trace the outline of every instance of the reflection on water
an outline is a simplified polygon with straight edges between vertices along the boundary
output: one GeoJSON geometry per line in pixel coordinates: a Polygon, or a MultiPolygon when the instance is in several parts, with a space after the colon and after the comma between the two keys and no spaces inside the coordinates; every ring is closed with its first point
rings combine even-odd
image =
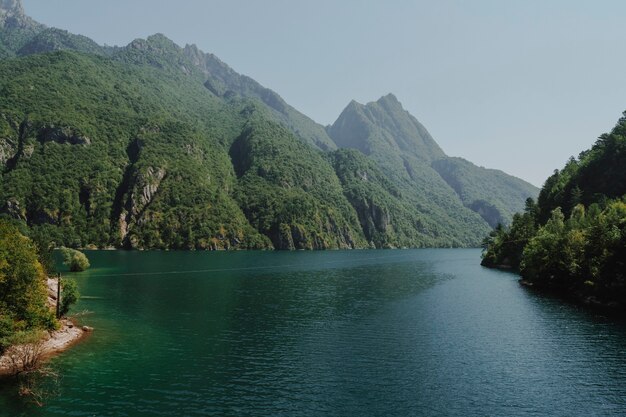
{"type": "Polygon", "coordinates": [[[0,388],[0,415],[324,415],[523,416],[626,415],[626,328],[620,323],[584,312],[555,300],[530,293],[519,286],[515,275],[480,268],[478,250],[436,250],[384,251],[194,253],[190,252],[90,252],[93,268],[77,277],[84,297],[77,309],[91,311],[83,320],[97,329],[90,339],[52,362],[63,373],[62,396],[51,399],[45,408],[32,408],[16,397],[5,385],[0,388]]]}

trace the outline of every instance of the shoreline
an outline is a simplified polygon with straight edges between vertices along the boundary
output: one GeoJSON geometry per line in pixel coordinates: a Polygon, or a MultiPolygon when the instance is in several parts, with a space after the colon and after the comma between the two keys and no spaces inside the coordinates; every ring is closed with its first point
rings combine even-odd
{"type": "MultiPolygon", "coordinates": [[[[87,326],[78,326],[73,320],[66,318],[59,319],[61,326],[59,330],[51,331],[46,332],[46,336],[38,342],[42,344],[38,348],[42,361],[46,361],[55,356],[67,350],[89,335],[93,329],[87,326]]],[[[0,377],[4,378],[12,376],[16,374],[8,351],[0,357],[0,377]]],[[[48,292],[48,303],[51,309],[56,308],[57,280],[48,278],[47,282],[48,292]]],[[[12,348],[22,349],[24,346],[17,346],[12,348]]]]}
{"type": "MultiPolygon", "coordinates": [[[[55,356],[67,350],[89,335],[92,331],[76,326],[70,319],[61,320],[62,326],[59,330],[48,332],[46,338],[42,341],[41,352],[41,357],[44,362],[55,356]]],[[[15,375],[15,371],[13,368],[11,358],[7,351],[0,359],[0,377],[10,377],[15,375]]],[[[18,350],[21,347],[17,346],[18,350]]]]}
{"type": "Polygon", "coordinates": [[[626,306],[616,301],[603,299],[593,294],[586,294],[580,291],[564,291],[539,285],[522,278],[517,281],[521,286],[540,295],[552,297],[581,308],[591,312],[597,313],[617,318],[623,318],[626,311],[626,306]]]}
{"type": "Polygon", "coordinates": [[[600,298],[593,294],[586,294],[580,291],[564,291],[539,285],[521,277],[518,270],[508,265],[501,265],[489,266],[480,264],[485,268],[514,273],[519,276],[518,281],[519,285],[534,293],[555,298],[565,302],[584,309],[590,312],[597,313],[616,318],[623,318],[626,311],[626,306],[613,300],[605,300],[600,298]]]}

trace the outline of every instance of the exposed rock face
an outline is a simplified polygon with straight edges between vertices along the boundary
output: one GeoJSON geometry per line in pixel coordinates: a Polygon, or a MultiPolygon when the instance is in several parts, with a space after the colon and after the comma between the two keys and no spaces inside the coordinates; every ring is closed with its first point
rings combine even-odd
{"type": "Polygon", "coordinates": [[[161,167],[159,168],[149,167],[143,172],[135,172],[135,177],[131,180],[132,184],[129,190],[124,207],[120,214],[119,221],[119,228],[122,241],[126,246],[136,248],[136,241],[128,238],[133,225],[140,223],[144,220],[142,216],[146,209],[152,202],[162,182],[166,175],[166,170],[161,167]]]}
{"type": "Polygon", "coordinates": [[[134,216],[138,216],[151,202],[154,196],[158,190],[161,183],[166,174],[166,170],[163,168],[158,168],[148,167],[145,173],[139,175],[137,178],[133,194],[131,196],[131,212],[134,216]]]}
{"type": "Polygon", "coordinates": [[[12,145],[10,139],[6,138],[0,138],[0,168],[3,168],[10,159],[14,157],[17,151],[16,147],[12,145]]]}
{"type": "Polygon", "coordinates": [[[24,11],[21,0],[0,0],[0,28],[17,29],[27,29],[44,28],[44,26],[36,22],[25,14],[24,11]]]}
{"type": "Polygon", "coordinates": [[[0,19],[3,17],[9,18],[13,17],[16,18],[20,18],[24,17],[24,12],[23,7],[20,0],[0,0],[0,19]]]}
{"type": "Polygon", "coordinates": [[[11,198],[5,203],[5,207],[3,211],[5,211],[10,217],[22,220],[26,220],[26,210],[21,207],[19,202],[16,198],[11,198]]]}
{"type": "Polygon", "coordinates": [[[372,240],[372,238],[376,232],[386,233],[387,229],[391,222],[390,215],[386,208],[378,206],[374,201],[370,200],[369,201],[365,200],[358,202],[351,200],[351,201],[357,212],[366,236],[368,240],[372,240]]]}
{"type": "Polygon", "coordinates": [[[354,249],[358,247],[357,240],[350,229],[346,227],[342,227],[332,218],[328,218],[325,223],[318,226],[321,231],[329,236],[335,236],[332,242],[325,240],[321,233],[309,230],[306,226],[295,223],[289,224],[283,223],[279,224],[278,229],[271,237],[273,243],[276,249],[283,250],[323,250],[336,248],[337,249],[354,249]]]}
{"type": "Polygon", "coordinates": [[[76,133],[72,129],[52,126],[48,126],[41,129],[38,136],[39,141],[43,143],[48,142],[55,142],[60,144],[83,145],[90,145],[91,141],[89,138],[76,133]]]}

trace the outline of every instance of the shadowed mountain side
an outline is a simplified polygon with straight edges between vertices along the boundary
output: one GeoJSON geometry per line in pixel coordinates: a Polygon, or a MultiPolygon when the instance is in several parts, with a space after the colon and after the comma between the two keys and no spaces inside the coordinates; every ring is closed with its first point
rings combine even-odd
{"type": "Polygon", "coordinates": [[[343,194],[341,186],[332,167],[318,151],[296,140],[292,133],[275,123],[254,121],[250,123],[231,147],[230,155],[239,178],[235,196],[251,224],[262,233],[270,237],[275,247],[281,249],[339,249],[362,248],[367,246],[355,212],[343,194]]]}

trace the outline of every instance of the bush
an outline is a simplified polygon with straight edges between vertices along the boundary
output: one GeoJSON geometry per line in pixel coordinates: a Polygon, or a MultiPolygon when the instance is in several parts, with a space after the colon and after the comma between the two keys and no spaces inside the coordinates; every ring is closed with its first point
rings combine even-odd
{"type": "Polygon", "coordinates": [[[69,311],[70,307],[78,301],[79,295],[78,289],[76,281],[69,279],[62,279],[62,289],[61,298],[60,315],[65,316],[69,311]]]}
{"type": "Polygon", "coordinates": [[[67,248],[63,248],[62,253],[64,260],[64,265],[68,266],[71,272],[80,272],[84,271],[90,267],[90,264],[85,254],[79,251],[72,249],[67,248]]]}
{"type": "Polygon", "coordinates": [[[12,343],[12,337],[16,331],[15,327],[15,323],[13,319],[7,314],[0,313],[0,356],[2,356],[6,350],[12,343]]]}

